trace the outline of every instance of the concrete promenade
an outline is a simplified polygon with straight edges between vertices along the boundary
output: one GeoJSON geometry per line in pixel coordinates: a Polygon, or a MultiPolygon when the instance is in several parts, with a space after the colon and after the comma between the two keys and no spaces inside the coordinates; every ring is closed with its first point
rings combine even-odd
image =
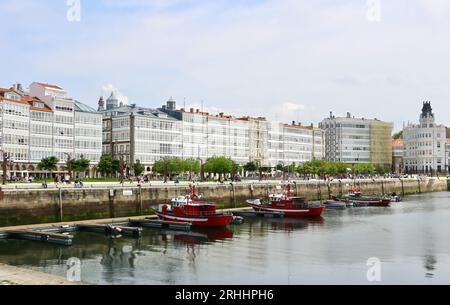
{"type": "MultiPolygon", "coordinates": [[[[159,204],[167,203],[171,198],[186,194],[190,182],[173,183],[154,182],[141,184],[126,182],[124,184],[114,183],[86,183],[83,188],[74,188],[74,185],[57,185],[50,183],[48,189],[43,189],[41,184],[11,184],[0,187],[0,227],[7,226],[101,219],[150,215],[159,204]]],[[[436,178],[416,177],[417,178],[338,180],[329,181],[317,180],[302,180],[292,181],[292,189],[295,195],[304,196],[311,200],[324,200],[329,198],[334,194],[346,193],[350,188],[356,188],[369,195],[383,195],[396,193],[402,196],[410,194],[431,192],[448,191],[450,187],[450,181],[445,177],[436,178]]],[[[217,204],[219,208],[235,208],[245,206],[246,199],[266,198],[271,194],[281,192],[282,181],[277,180],[265,180],[261,181],[245,181],[231,184],[227,182],[222,184],[216,182],[196,183],[198,193],[202,195],[209,201],[217,204]]]]}
{"type": "Polygon", "coordinates": [[[83,285],[83,283],[77,282],[71,282],[62,277],[57,276],[44,273],[28,269],[20,268],[4,264],[0,264],[0,285],[83,285]]]}

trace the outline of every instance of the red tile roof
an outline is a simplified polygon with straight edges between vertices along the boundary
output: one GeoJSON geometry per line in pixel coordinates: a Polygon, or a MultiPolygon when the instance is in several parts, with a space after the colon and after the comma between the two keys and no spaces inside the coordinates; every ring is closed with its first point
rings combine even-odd
{"type": "Polygon", "coordinates": [[[32,110],[37,110],[47,112],[52,112],[51,108],[44,102],[38,98],[36,97],[27,96],[23,96],[22,99],[22,101],[26,102],[30,105],[32,110]],[[37,107],[33,106],[33,102],[37,102],[45,104],[44,105],[44,107],[37,107]]]}
{"type": "Polygon", "coordinates": [[[35,83],[37,84],[44,87],[49,88],[63,90],[61,87],[55,85],[44,83],[35,83]]]}

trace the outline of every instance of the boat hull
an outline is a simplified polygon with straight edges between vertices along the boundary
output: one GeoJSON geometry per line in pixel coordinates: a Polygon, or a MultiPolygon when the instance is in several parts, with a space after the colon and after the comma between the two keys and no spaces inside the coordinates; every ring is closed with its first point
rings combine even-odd
{"type": "Polygon", "coordinates": [[[225,227],[231,224],[233,220],[233,215],[218,215],[206,217],[201,217],[183,216],[175,215],[171,213],[166,213],[156,212],[157,216],[164,221],[173,222],[191,223],[193,227],[206,228],[216,228],[225,227]]]}
{"type": "Polygon", "coordinates": [[[259,211],[276,213],[280,213],[284,215],[284,217],[296,218],[297,217],[320,217],[324,211],[325,210],[325,206],[318,207],[316,208],[294,209],[279,209],[266,206],[249,202],[249,204],[255,211],[259,211]]]}
{"type": "Polygon", "coordinates": [[[384,207],[389,207],[391,203],[391,200],[387,199],[374,200],[354,199],[340,199],[340,201],[350,203],[348,202],[353,202],[356,207],[360,206],[384,207]]]}

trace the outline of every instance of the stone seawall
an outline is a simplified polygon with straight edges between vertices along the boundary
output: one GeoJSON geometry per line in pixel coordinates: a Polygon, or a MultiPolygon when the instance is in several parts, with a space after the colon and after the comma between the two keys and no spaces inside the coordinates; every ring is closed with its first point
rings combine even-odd
{"type": "MultiPolygon", "coordinates": [[[[128,186],[123,187],[71,189],[5,189],[0,191],[0,226],[5,226],[82,220],[134,216],[151,214],[151,208],[166,202],[171,198],[186,194],[187,186],[128,186]]],[[[444,178],[433,178],[429,179],[400,179],[344,181],[336,180],[328,183],[315,181],[292,183],[295,195],[302,195],[311,200],[328,199],[330,195],[344,193],[355,184],[363,193],[371,195],[389,194],[395,192],[401,195],[430,192],[445,191],[450,190],[450,181],[444,178]]],[[[272,193],[279,193],[281,189],[281,183],[271,181],[258,183],[239,183],[235,185],[225,184],[221,185],[205,184],[198,186],[198,192],[210,201],[217,203],[220,207],[229,208],[241,206],[247,199],[256,198],[265,198],[272,193]]]]}

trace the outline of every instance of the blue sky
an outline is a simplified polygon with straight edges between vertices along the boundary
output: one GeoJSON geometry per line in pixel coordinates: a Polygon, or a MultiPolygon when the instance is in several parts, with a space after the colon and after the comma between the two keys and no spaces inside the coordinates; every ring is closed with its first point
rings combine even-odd
{"type": "Polygon", "coordinates": [[[318,122],[331,111],[341,115],[349,111],[358,116],[377,118],[394,122],[399,130],[403,121],[417,121],[422,100],[431,100],[439,121],[450,126],[449,108],[450,90],[450,39],[450,0],[380,0],[381,13],[379,22],[373,22],[366,16],[373,0],[246,0],[81,0],[81,22],[68,22],[66,17],[68,8],[65,0],[2,0],[2,16],[0,23],[2,70],[0,74],[0,87],[6,87],[18,81],[25,85],[35,81],[54,83],[66,88],[72,96],[94,106],[100,95],[106,95],[110,89],[118,90],[129,102],[156,108],[171,96],[181,105],[200,106],[203,100],[206,110],[240,114],[260,115],[289,122],[295,120],[308,124],[318,122]]]}

